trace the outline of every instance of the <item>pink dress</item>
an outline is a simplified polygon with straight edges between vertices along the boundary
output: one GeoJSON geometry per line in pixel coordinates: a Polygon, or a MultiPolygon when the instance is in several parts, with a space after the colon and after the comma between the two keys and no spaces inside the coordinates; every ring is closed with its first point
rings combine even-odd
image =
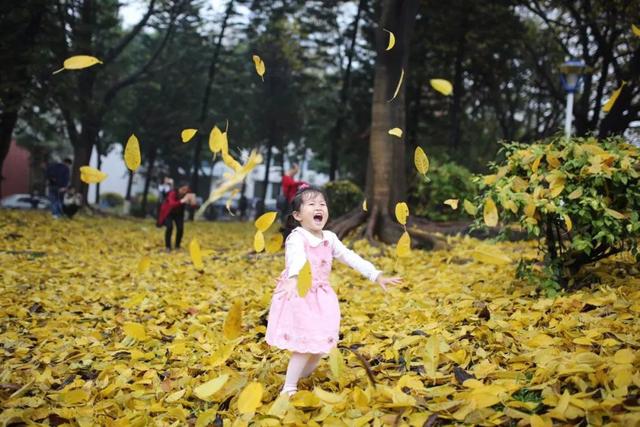
{"type": "Polygon", "coordinates": [[[305,254],[311,266],[312,276],[312,287],[304,298],[296,294],[287,301],[283,288],[288,280],[296,280],[295,278],[289,279],[286,268],[280,276],[273,296],[269,313],[266,335],[267,343],[278,348],[303,353],[326,354],[337,345],[339,333],[340,317],[340,310],[337,295],[330,285],[329,280],[333,257],[331,247],[326,239],[316,247],[311,246],[303,233],[305,254]]]}

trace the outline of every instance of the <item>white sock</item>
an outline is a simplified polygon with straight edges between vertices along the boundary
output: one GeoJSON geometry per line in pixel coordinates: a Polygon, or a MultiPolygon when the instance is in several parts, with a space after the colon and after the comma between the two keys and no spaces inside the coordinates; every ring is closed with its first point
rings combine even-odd
{"type": "Polygon", "coordinates": [[[317,367],[321,359],[322,355],[320,354],[311,354],[302,372],[301,377],[305,378],[311,375],[317,367]]]}
{"type": "Polygon", "coordinates": [[[287,369],[284,386],[281,392],[291,395],[297,392],[297,384],[311,354],[293,352],[290,359],[287,369]]]}

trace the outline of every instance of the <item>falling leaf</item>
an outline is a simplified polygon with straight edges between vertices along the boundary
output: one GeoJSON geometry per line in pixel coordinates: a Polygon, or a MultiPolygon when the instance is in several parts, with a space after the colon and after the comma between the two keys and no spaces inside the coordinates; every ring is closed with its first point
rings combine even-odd
{"type": "Polygon", "coordinates": [[[408,205],[404,202],[398,202],[395,207],[395,215],[398,222],[403,225],[406,225],[407,218],[409,215],[409,210],[408,205]]]}
{"type": "Polygon", "coordinates": [[[149,256],[143,256],[140,260],[138,264],[137,270],[139,274],[144,274],[150,268],[151,260],[149,256]]]}
{"type": "Polygon", "coordinates": [[[60,69],[53,72],[54,75],[64,70],[74,70],[86,68],[98,64],[104,63],[96,57],[85,55],[76,55],[78,56],[73,56],[66,59],[63,64],[63,68],[60,69]]]}
{"type": "Polygon", "coordinates": [[[211,152],[215,154],[222,151],[225,144],[226,137],[217,126],[214,126],[210,132],[209,141],[209,147],[211,152]]]}
{"type": "Polygon", "coordinates": [[[388,44],[387,48],[384,50],[388,51],[392,49],[394,47],[395,43],[395,37],[394,33],[388,30],[383,28],[383,31],[385,31],[389,33],[389,37],[388,44]]]}
{"type": "Polygon", "coordinates": [[[401,73],[395,90],[392,98],[387,101],[388,102],[390,102],[394,100],[397,96],[399,92],[403,81],[404,75],[404,69],[401,69],[401,73]]]}
{"type": "Polygon", "coordinates": [[[226,153],[223,149],[222,154],[222,159],[225,164],[226,165],[230,168],[236,172],[238,172],[242,169],[242,165],[236,160],[227,152],[226,153]]]}
{"type": "Polygon", "coordinates": [[[401,236],[397,243],[396,248],[396,253],[398,257],[408,257],[411,252],[411,242],[409,234],[405,231],[401,236]]]}
{"type": "Polygon", "coordinates": [[[220,390],[225,385],[229,378],[229,374],[223,374],[218,377],[212,380],[206,382],[202,384],[194,389],[194,394],[199,398],[204,400],[208,398],[220,390]]]}
{"type": "Polygon", "coordinates": [[[197,133],[197,129],[188,128],[181,131],[181,139],[183,143],[186,143],[190,141],[195,135],[197,133]]]}
{"type": "Polygon", "coordinates": [[[605,112],[609,113],[620,94],[623,88],[626,83],[627,82],[623,81],[620,87],[615,90],[609,99],[602,108],[604,112],[605,112]]]}
{"type": "Polygon", "coordinates": [[[259,230],[255,233],[254,238],[254,243],[253,245],[255,252],[259,253],[260,252],[264,250],[265,246],[265,242],[263,233],[259,230]]]}
{"type": "Polygon", "coordinates": [[[452,94],[453,90],[452,84],[447,80],[443,79],[431,79],[430,82],[431,86],[437,91],[442,94],[446,96],[448,96],[452,94]]]}
{"type": "Polygon", "coordinates": [[[139,142],[134,133],[129,138],[125,147],[124,154],[124,158],[126,166],[132,171],[137,170],[141,163],[141,156],[140,151],[139,142]]]}
{"type": "Polygon", "coordinates": [[[266,252],[271,254],[276,253],[282,248],[282,245],[284,241],[284,236],[280,233],[276,233],[271,236],[265,246],[266,252]]]}
{"type": "Polygon", "coordinates": [[[242,302],[237,300],[232,304],[232,305],[227,315],[223,325],[223,334],[226,339],[232,340],[237,338],[241,335],[242,331],[241,320],[242,322],[242,302]]]}
{"type": "Polygon", "coordinates": [[[273,223],[277,216],[277,212],[271,211],[272,212],[267,212],[263,214],[257,219],[255,220],[254,224],[257,229],[262,232],[266,232],[273,223]]]}
{"type": "Polygon", "coordinates": [[[402,138],[403,130],[397,127],[389,130],[388,133],[390,135],[395,136],[399,138],[402,138]]]}
{"type": "Polygon", "coordinates": [[[194,237],[191,241],[189,245],[189,250],[191,259],[194,265],[197,270],[203,270],[204,268],[200,246],[198,241],[194,237]]]}
{"type": "Polygon", "coordinates": [[[330,369],[334,379],[337,381],[341,378],[344,370],[344,361],[341,353],[338,348],[335,347],[330,350],[329,355],[329,363],[330,369]]]}
{"type": "Polygon", "coordinates": [[[449,205],[452,209],[456,210],[458,208],[459,200],[457,199],[448,199],[444,201],[444,204],[449,205]]]}
{"type": "Polygon", "coordinates": [[[238,398],[238,409],[239,413],[243,414],[247,414],[252,413],[261,405],[261,401],[263,392],[263,388],[261,383],[256,382],[252,382],[245,387],[240,394],[238,398]]]}
{"type": "Polygon", "coordinates": [[[123,328],[125,335],[140,341],[146,340],[147,338],[145,327],[139,323],[129,322],[124,325],[123,328]]]}
{"type": "Polygon", "coordinates": [[[241,191],[237,188],[232,191],[227,200],[225,204],[228,213],[232,216],[236,216],[236,215],[231,209],[231,205],[235,196],[241,191]]]}
{"type": "Polygon", "coordinates": [[[495,227],[498,222],[498,212],[496,206],[494,202],[491,198],[487,198],[484,205],[483,214],[485,224],[490,227],[495,227]]]}
{"type": "Polygon", "coordinates": [[[264,83],[264,76],[266,69],[265,65],[262,59],[257,55],[253,55],[253,62],[254,62],[257,74],[261,77],[261,78],[264,83]]]}
{"type": "Polygon", "coordinates": [[[367,212],[367,201],[368,200],[364,199],[362,205],[362,207],[363,211],[367,212]]]}
{"type": "Polygon", "coordinates": [[[80,169],[81,176],[80,179],[84,182],[88,184],[93,184],[102,182],[107,176],[107,174],[95,168],[88,166],[81,166],[80,169]]]}
{"type": "Polygon", "coordinates": [[[311,288],[312,284],[312,273],[311,266],[308,259],[300,271],[298,275],[297,281],[297,285],[298,295],[303,298],[305,297],[311,288]]]}
{"type": "Polygon", "coordinates": [[[632,31],[636,36],[640,37],[640,28],[637,26],[633,24],[632,25],[632,31]]]}
{"type": "Polygon", "coordinates": [[[473,203],[472,203],[466,199],[465,198],[461,205],[465,207],[464,208],[465,212],[474,217],[477,212],[478,214],[478,208],[475,207],[473,203]]]}
{"type": "Polygon", "coordinates": [[[418,172],[424,175],[428,172],[429,168],[429,160],[426,154],[421,147],[416,147],[414,154],[414,163],[418,172]]]}

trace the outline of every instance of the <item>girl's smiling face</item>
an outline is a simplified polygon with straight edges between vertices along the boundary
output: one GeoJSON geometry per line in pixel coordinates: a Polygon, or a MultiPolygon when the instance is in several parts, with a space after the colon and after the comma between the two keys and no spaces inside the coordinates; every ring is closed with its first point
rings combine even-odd
{"type": "Polygon", "coordinates": [[[322,238],[322,231],[328,220],[328,208],[324,197],[321,193],[311,192],[307,195],[305,195],[299,210],[293,212],[294,219],[299,222],[302,227],[318,237],[322,238]]]}

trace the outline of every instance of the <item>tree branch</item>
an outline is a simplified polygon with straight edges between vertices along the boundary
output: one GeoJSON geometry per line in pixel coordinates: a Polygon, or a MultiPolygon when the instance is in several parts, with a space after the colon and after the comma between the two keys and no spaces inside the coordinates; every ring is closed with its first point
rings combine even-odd
{"type": "Polygon", "coordinates": [[[154,7],[156,0],[150,0],[149,6],[144,16],[140,20],[132,29],[129,33],[120,40],[119,43],[108,51],[103,59],[105,63],[110,63],[116,59],[128,45],[140,32],[146,25],[148,21],[155,11],[154,7]]]}

